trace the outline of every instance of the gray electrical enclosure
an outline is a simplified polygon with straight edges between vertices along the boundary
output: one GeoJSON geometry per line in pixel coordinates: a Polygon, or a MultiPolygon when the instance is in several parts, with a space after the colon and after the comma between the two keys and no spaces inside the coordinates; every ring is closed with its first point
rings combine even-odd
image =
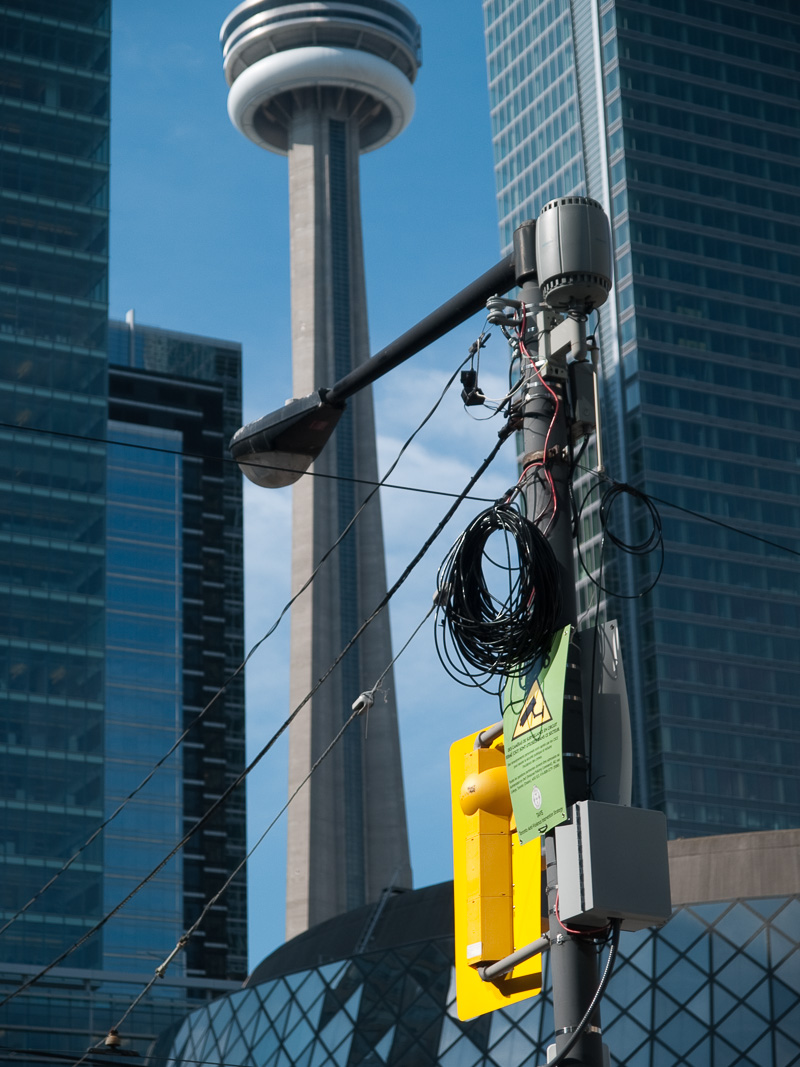
{"type": "Polygon", "coordinates": [[[662,812],[582,800],[571,809],[572,822],[557,827],[555,832],[559,885],[559,917],[563,923],[600,927],[612,918],[622,919],[622,930],[635,930],[664,924],[671,915],[666,819],[662,812]]]}

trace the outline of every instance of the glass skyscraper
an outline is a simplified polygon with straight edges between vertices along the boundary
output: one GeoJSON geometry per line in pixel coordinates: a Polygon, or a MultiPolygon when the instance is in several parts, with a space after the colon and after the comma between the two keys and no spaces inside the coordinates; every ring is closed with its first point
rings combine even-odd
{"type": "MultiPolygon", "coordinates": [[[[0,226],[0,377],[2,462],[0,472],[0,532],[2,733],[0,737],[3,920],[24,904],[103,820],[105,599],[106,379],[110,16],[108,0],[34,0],[4,7],[0,23],[2,55],[0,79],[0,226]]],[[[38,964],[48,962],[101,917],[103,904],[102,847],[98,841],[49,894],[42,908],[14,924],[0,938],[0,959],[38,964]]],[[[89,942],[75,955],[74,966],[100,967],[103,959],[99,941],[89,942]]]]}
{"type": "MultiPolygon", "coordinates": [[[[84,725],[95,746],[87,751],[55,738],[48,755],[56,770],[28,782],[31,761],[45,756],[22,736],[7,745],[3,800],[12,811],[22,790],[38,787],[41,798],[27,810],[26,832],[3,854],[3,923],[7,922],[137,787],[188,726],[187,739],[72,866],[0,935],[0,1000],[20,986],[118,904],[200,818],[244,767],[244,697],[242,676],[233,677],[207,711],[203,711],[243,660],[243,603],[241,479],[237,467],[224,457],[225,444],[241,420],[241,350],[238,344],[134,325],[132,314],[126,323],[108,323],[105,406],[105,521],[90,549],[101,558],[98,602],[101,607],[97,667],[102,683],[93,716],[84,725]],[[66,837],[57,818],[74,781],[93,784],[94,807],[83,793],[75,797],[84,821],[66,837]],[[77,895],[88,882],[94,894],[77,895]],[[47,853],[38,841],[49,833],[47,853]]],[[[112,1027],[245,854],[244,796],[234,794],[217,815],[103,928],[38,984],[0,1008],[7,1047],[78,1054],[112,1027]]],[[[167,975],[126,1021],[125,1044],[143,1053],[158,1034],[199,1003],[237,987],[246,974],[246,884],[242,873],[208,914],[167,975]]]]}
{"type": "MultiPolygon", "coordinates": [[[[126,323],[109,323],[109,437],[120,444],[109,445],[107,541],[107,746],[108,804],[127,794],[130,780],[111,765],[115,757],[128,763],[127,774],[138,782],[184,728],[193,727],[174,759],[147,788],[158,788],[149,811],[135,808],[110,828],[105,843],[126,859],[119,886],[126,889],[130,872],[146,872],[207,810],[244,767],[244,676],[232,677],[244,658],[243,624],[242,489],[239,467],[226,456],[227,442],[241,423],[241,349],[238,344],[136,325],[131,314],[126,323]],[[213,705],[194,723],[212,699],[213,705]]],[[[151,903],[144,898],[137,910],[153,932],[153,939],[143,939],[141,922],[120,916],[130,929],[128,942],[142,945],[150,972],[154,944],[172,938],[172,923],[189,926],[245,854],[245,798],[238,790],[187,846],[177,867],[162,870],[151,903]]],[[[243,873],[209,914],[186,950],[187,975],[243,979],[247,973],[245,880],[243,873]]],[[[131,954],[120,933],[122,957],[131,954]]]]}
{"type": "MultiPolygon", "coordinates": [[[[637,803],[665,810],[673,837],[800,826],[800,711],[800,573],[797,568],[800,414],[798,125],[800,118],[800,9],[788,0],[487,0],[484,9],[501,242],[507,250],[515,227],[553,197],[577,193],[600,200],[612,219],[616,267],[613,296],[599,317],[607,472],[657,499],[664,526],[665,570],[652,592],[638,600],[610,600],[605,609],[622,619],[625,665],[634,722],[637,803]]],[[[614,560],[608,584],[634,595],[655,577],[656,559],[621,557],[614,560]]],[[[585,554],[598,564],[597,494],[584,524],[585,554]]],[[[623,533],[636,542],[648,533],[642,508],[628,502],[623,533]]],[[[585,576],[579,582],[583,616],[591,621],[596,590],[585,576]]]]}
{"type": "MultiPolygon", "coordinates": [[[[244,764],[244,679],[236,677],[198,723],[194,721],[243,659],[241,478],[225,452],[228,438],[241,422],[241,346],[124,323],[107,323],[110,10],[109,0],[26,0],[5,5],[0,12],[0,411],[0,596],[0,1043],[7,1049],[37,1049],[80,1055],[112,1026],[245,854],[244,796],[235,796],[123,910],[25,993],[14,992],[73,945],[151,871],[237,775],[244,764]],[[18,914],[115,810],[189,725],[188,738],[133,801],[23,913],[18,914]]],[[[242,874],[215,906],[152,994],[127,1021],[125,1035],[140,1052],[186,1010],[239,983],[247,971],[245,882],[242,874]]]]}

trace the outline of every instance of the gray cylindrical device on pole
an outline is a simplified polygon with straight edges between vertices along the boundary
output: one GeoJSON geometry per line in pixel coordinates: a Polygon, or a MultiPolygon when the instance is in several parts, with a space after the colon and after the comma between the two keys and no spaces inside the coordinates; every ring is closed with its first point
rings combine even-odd
{"type": "MultiPolygon", "coordinates": [[[[610,287],[611,269],[609,225],[601,206],[586,197],[569,197],[544,206],[539,220],[524,222],[513,235],[516,275],[525,309],[526,336],[522,339],[533,362],[538,356],[537,315],[544,309],[545,321],[558,319],[543,307],[543,297],[550,309],[580,317],[605,301],[610,287]]],[[[562,365],[546,363],[538,374],[531,362],[524,373],[523,465],[537,465],[539,487],[552,496],[548,509],[541,506],[541,492],[528,493],[529,519],[538,519],[558,562],[562,587],[562,612],[558,627],[577,624],[577,614],[571,508],[569,491],[570,469],[567,357],[562,365]]],[[[558,870],[553,832],[546,837],[547,897],[552,938],[550,956],[557,1054],[566,1046],[590,1004],[599,983],[595,944],[588,938],[570,936],[557,925],[558,870]]],[[[566,805],[588,798],[587,764],[582,703],[580,653],[574,640],[569,645],[562,724],[562,743],[566,805]]],[[[590,1067],[603,1067],[603,1046],[598,1009],[569,1053],[569,1062],[590,1067]]]]}
{"type": "Polygon", "coordinates": [[[537,274],[543,297],[554,310],[585,315],[606,301],[611,285],[612,268],[610,234],[607,216],[599,202],[587,197],[575,196],[552,201],[543,207],[536,229],[536,252],[537,274]]]}

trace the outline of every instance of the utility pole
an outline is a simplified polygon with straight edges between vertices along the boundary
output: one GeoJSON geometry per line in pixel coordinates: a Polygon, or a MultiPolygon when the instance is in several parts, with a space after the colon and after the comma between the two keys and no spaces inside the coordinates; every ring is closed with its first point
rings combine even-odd
{"type": "MultiPolygon", "coordinates": [[[[550,1064],[603,1067],[606,1058],[597,1006],[610,976],[620,932],[666,923],[670,913],[666,823],[663,814],[627,807],[621,787],[590,801],[580,648],[574,637],[577,617],[570,494],[571,440],[596,428],[596,394],[586,327],[587,315],[607,299],[611,283],[610,233],[603,207],[587,197],[566,197],[545,204],[538,221],[524,222],[515,233],[512,253],[391,344],[329,388],[321,388],[240,429],[231,441],[231,453],[250,478],[266,486],[289,485],[306,471],[332,433],[347,399],[485,306],[490,320],[509,332],[522,373],[522,394],[511,413],[522,427],[524,472],[519,484],[526,497],[528,516],[551,546],[560,574],[561,606],[552,636],[571,627],[559,721],[564,808],[556,808],[561,821],[529,824],[545,834],[549,932],[517,942],[513,911],[538,908],[538,865],[532,892],[529,856],[506,773],[504,790],[498,788],[494,755],[466,773],[470,779],[490,778],[492,787],[485,792],[474,779],[463,795],[466,752],[491,747],[505,732],[501,722],[454,743],[450,751],[455,840],[458,835],[456,927],[456,985],[465,973],[465,996],[458,992],[460,1017],[466,1019],[536,992],[519,979],[531,976],[517,971],[510,983],[503,980],[519,966],[550,950],[556,1043],[547,1051],[550,1064]],[[517,864],[510,829],[472,825],[480,812],[516,822],[517,864]],[[613,931],[605,973],[598,982],[596,931],[613,931]],[[517,284],[520,300],[501,296],[517,284]],[[499,960],[502,943],[512,946],[499,960]],[[470,837],[470,861],[464,842],[470,837]],[[507,862],[497,859],[511,849],[507,862]]],[[[592,719],[610,722],[603,709],[612,707],[620,720],[620,691],[605,693],[591,678],[592,719]]],[[[604,777],[622,779],[622,763],[608,756],[604,777]]]]}
{"type": "MultiPolygon", "coordinates": [[[[577,614],[571,510],[569,493],[570,469],[568,372],[566,354],[545,353],[540,338],[561,319],[544,303],[537,278],[536,221],[530,220],[522,224],[514,233],[514,254],[521,305],[520,367],[523,375],[523,468],[530,468],[538,491],[527,493],[527,518],[538,521],[556,556],[561,577],[562,611],[556,627],[577,626],[577,614]]],[[[550,934],[550,961],[557,1054],[564,1047],[587,1010],[598,986],[597,952],[591,938],[572,936],[559,927],[556,912],[559,881],[554,829],[545,836],[547,906],[550,934]]],[[[580,649],[573,638],[568,651],[562,724],[563,770],[567,808],[588,798],[588,773],[582,703],[580,649]]],[[[593,1067],[603,1067],[603,1051],[599,1007],[570,1052],[568,1062],[593,1067]]],[[[585,322],[565,319],[578,349],[583,338],[585,359],[585,322]]]]}

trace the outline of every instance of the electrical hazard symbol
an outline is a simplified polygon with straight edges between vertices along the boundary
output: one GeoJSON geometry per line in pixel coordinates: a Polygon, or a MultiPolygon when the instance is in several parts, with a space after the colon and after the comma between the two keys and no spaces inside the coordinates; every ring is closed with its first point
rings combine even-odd
{"type": "Polygon", "coordinates": [[[546,723],[552,721],[552,716],[545,700],[544,695],[538,680],[536,680],[527,696],[511,739],[515,739],[523,734],[537,729],[546,723]]]}

